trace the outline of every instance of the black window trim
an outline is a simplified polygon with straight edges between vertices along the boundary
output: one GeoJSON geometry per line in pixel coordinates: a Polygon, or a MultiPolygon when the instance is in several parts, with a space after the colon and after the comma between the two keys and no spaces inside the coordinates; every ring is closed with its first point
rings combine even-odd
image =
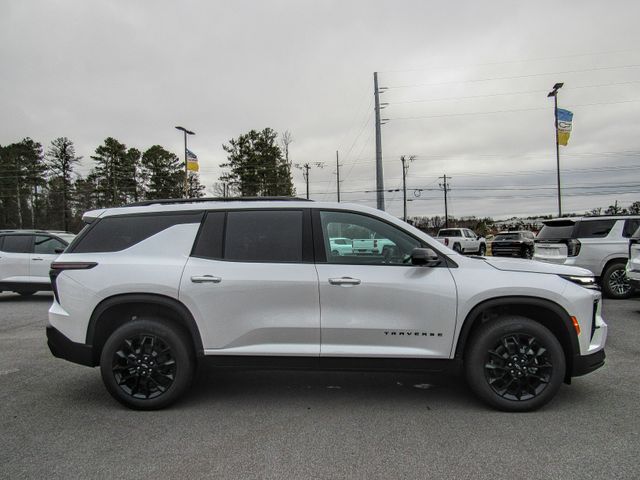
{"type": "Polygon", "coordinates": [[[201,223],[190,253],[191,257],[223,262],[234,263],[278,264],[314,264],[314,255],[313,236],[311,220],[311,213],[309,208],[292,207],[282,208],[250,208],[218,209],[206,210],[206,214],[202,218],[201,223]],[[244,260],[228,259],[224,258],[225,252],[228,214],[235,212],[248,212],[263,212],[296,211],[302,213],[302,261],[286,261],[244,260]],[[193,254],[200,238],[208,213],[218,213],[220,212],[224,213],[224,218],[222,236],[222,258],[214,258],[193,254]]]}
{"type": "Polygon", "coordinates": [[[439,249],[419,238],[415,235],[396,225],[380,217],[364,212],[352,210],[331,208],[312,208],[313,241],[315,254],[315,263],[317,264],[355,266],[386,267],[403,267],[416,268],[416,266],[411,264],[372,264],[354,263],[328,263],[325,250],[320,212],[330,212],[349,213],[368,217],[386,224],[391,227],[399,230],[415,240],[420,244],[422,248],[430,248],[443,260],[438,266],[428,268],[458,268],[458,265],[439,249]]]}
{"type": "MultiPolygon", "coordinates": [[[[192,210],[176,210],[166,211],[144,212],[128,213],[104,216],[98,217],[94,219],[89,223],[85,223],[85,227],[81,231],[73,240],[65,251],[65,253],[74,253],[77,246],[88,234],[91,231],[104,219],[113,218],[136,217],[159,216],[184,215],[193,215],[200,214],[200,219],[191,223],[200,223],[201,227],[205,212],[207,211],[198,209],[192,210]]],[[[112,252],[82,252],[87,254],[100,253],[115,253],[123,250],[119,250],[112,252]]]]}

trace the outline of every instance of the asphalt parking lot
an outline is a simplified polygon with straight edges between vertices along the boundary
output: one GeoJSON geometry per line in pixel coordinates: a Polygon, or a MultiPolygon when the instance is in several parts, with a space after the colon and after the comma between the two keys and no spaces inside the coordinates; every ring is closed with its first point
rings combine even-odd
{"type": "Polygon", "coordinates": [[[344,478],[567,479],[640,478],[640,406],[640,298],[623,301],[605,301],[604,312],[610,327],[606,366],[563,387],[555,400],[541,411],[524,414],[507,414],[491,410],[475,400],[461,379],[430,377],[414,374],[309,373],[293,372],[220,372],[205,366],[187,397],[170,409],[157,412],[131,412],[111,399],[102,385],[99,371],[53,358],[46,347],[44,328],[51,295],[41,293],[29,299],[6,293],[0,295],[0,478],[143,478],[153,475],[163,478],[344,478]]]}

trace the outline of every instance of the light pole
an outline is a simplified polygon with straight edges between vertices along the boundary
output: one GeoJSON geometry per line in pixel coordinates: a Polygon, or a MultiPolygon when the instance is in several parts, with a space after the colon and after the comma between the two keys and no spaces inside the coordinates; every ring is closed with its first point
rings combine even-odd
{"type": "Polygon", "coordinates": [[[554,122],[555,130],[556,149],[557,169],[557,187],[558,209],[558,217],[562,217],[561,194],[560,169],[559,151],[558,132],[558,103],[557,98],[558,94],[558,90],[563,87],[563,83],[556,83],[553,87],[552,91],[548,93],[547,97],[554,97],[554,114],[555,124],[554,122]]]}
{"type": "Polygon", "coordinates": [[[184,193],[184,197],[188,199],[188,169],[187,164],[188,166],[187,159],[187,135],[195,135],[195,132],[189,130],[181,126],[174,127],[184,133],[184,154],[185,170],[184,193]]]}

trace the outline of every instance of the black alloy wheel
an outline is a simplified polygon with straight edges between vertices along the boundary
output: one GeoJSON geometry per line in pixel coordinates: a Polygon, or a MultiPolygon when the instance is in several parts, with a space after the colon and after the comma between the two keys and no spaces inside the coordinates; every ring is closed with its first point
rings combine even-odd
{"type": "Polygon", "coordinates": [[[145,399],[155,398],[166,392],[172,386],[176,373],[176,361],[169,345],[160,337],[149,334],[142,334],[123,339],[119,348],[114,354],[112,360],[112,373],[117,384],[124,392],[134,398],[145,399]]]}
{"type": "Polygon", "coordinates": [[[540,343],[536,337],[525,334],[510,334],[501,338],[495,346],[486,352],[484,368],[486,380],[494,392],[502,398],[521,401],[531,399],[542,393],[549,383],[553,369],[549,353],[540,343]]]}
{"type": "Polygon", "coordinates": [[[566,369],[566,361],[563,349],[555,335],[541,324],[531,319],[515,315],[506,315],[480,326],[469,340],[464,359],[466,379],[470,387],[479,398],[491,406],[504,411],[529,411],[534,410],[548,403],[556,394],[564,380],[566,369]]]}
{"type": "Polygon", "coordinates": [[[533,247],[531,246],[526,246],[526,244],[523,248],[521,257],[527,259],[532,259],[533,257],[533,247]]]}
{"type": "Polygon", "coordinates": [[[186,332],[172,321],[158,318],[139,318],[127,322],[113,332],[106,341],[101,353],[100,364],[102,378],[106,388],[115,399],[130,408],[142,410],[151,410],[163,408],[176,401],[188,388],[193,377],[195,362],[191,341],[186,332]]]}

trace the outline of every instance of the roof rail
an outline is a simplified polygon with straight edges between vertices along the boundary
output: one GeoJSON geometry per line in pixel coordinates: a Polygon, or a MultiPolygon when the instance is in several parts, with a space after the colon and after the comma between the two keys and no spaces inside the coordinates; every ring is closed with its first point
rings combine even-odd
{"type": "Polygon", "coordinates": [[[278,196],[266,196],[262,197],[203,197],[195,198],[173,199],[163,199],[147,200],[135,202],[125,205],[129,207],[136,206],[146,206],[162,204],[179,204],[190,203],[213,202],[253,201],[313,201],[308,199],[296,197],[278,196]]]}

